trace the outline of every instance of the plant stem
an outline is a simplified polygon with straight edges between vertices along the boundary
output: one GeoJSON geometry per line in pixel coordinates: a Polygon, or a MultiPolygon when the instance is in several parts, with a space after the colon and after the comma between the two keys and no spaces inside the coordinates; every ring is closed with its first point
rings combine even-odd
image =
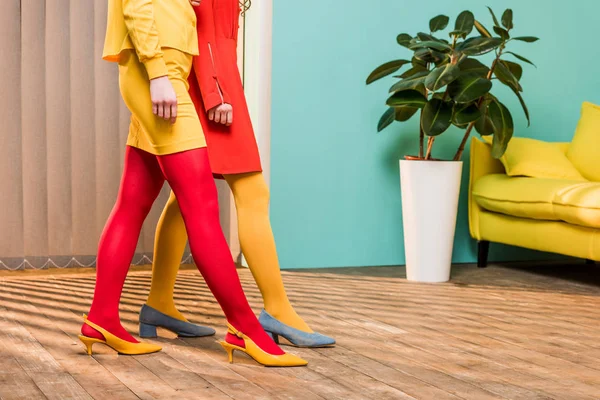
{"type": "Polygon", "coordinates": [[[435,137],[429,137],[428,140],[427,153],[425,159],[425,160],[429,160],[431,157],[432,147],[434,143],[435,139],[435,137]]]}
{"type": "MultiPolygon", "coordinates": [[[[431,157],[432,147],[435,141],[435,137],[429,137],[428,140],[427,152],[424,160],[429,160],[431,157]]],[[[422,159],[424,133],[421,128],[421,133],[420,140],[421,138],[420,147],[420,156],[422,159]]],[[[442,101],[446,101],[449,94],[449,89],[447,86],[442,98],[442,101]]],[[[456,65],[456,60],[453,54],[449,62],[456,65]]],[[[455,35],[452,46],[453,50],[455,48],[457,38],[455,35]]]]}
{"type": "Polygon", "coordinates": [[[424,132],[422,127],[420,123],[420,127],[419,146],[419,158],[422,159],[424,158],[424,132]]]}
{"type": "MultiPolygon", "coordinates": [[[[424,159],[424,138],[425,136],[421,121],[421,117],[420,119],[419,126],[420,130],[419,137],[419,159],[424,159]]],[[[428,98],[430,94],[429,90],[425,87],[425,96],[428,98]]],[[[430,63],[426,63],[426,67],[428,71],[430,67],[430,63]]],[[[422,118],[422,109],[420,112],[422,118]]]]}
{"type": "MultiPolygon", "coordinates": [[[[465,134],[457,151],[452,161],[461,161],[464,150],[467,141],[476,122],[474,121],[469,124],[466,130],[465,134]]],[[[487,78],[489,80],[492,78],[493,72],[499,60],[505,45],[502,45],[499,50],[492,64],[488,73],[487,78]]],[[[485,97],[481,97],[478,102],[478,108],[481,107],[485,97]]]]}
{"type": "Polygon", "coordinates": [[[460,161],[462,157],[466,143],[469,137],[474,126],[474,123],[470,123],[466,130],[465,134],[462,140],[458,150],[454,157],[453,161],[460,161]]]}

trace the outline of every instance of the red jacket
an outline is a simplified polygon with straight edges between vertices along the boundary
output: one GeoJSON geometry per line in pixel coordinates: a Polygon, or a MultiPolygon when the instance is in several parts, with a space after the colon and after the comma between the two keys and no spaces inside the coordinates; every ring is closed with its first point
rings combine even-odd
{"type": "MultiPolygon", "coordinates": [[[[193,65],[200,87],[205,110],[207,111],[220,104],[232,102],[224,88],[224,79],[219,77],[218,72],[223,70],[220,66],[221,62],[216,40],[214,4],[217,0],[202,0],[200,6],[195,7],[197,19],[197,31],[199,42],[199,56],[193,58],[193,65]]],[[[220,17],[224,16],[220,14],[216,15],[220,17]]]]}
{"type": "Polygon", "coordinates": [[[237,64],[237,40],[240,11],[238,0],[202,0],[199,6],[195,7],[199,49],[199,56],[194,57],[192,72],[189,79],[191,97],[195,105],[207,141],[209,157],[213,173],[218,177],[223,174],[232,174],[257,172],[262,170],[257,146],[244,94],[243,85],[237,64]],[[233,124],[229,127],[208,120],[207,111],[223,103],[231,104],[233,108],[233,124]]]}

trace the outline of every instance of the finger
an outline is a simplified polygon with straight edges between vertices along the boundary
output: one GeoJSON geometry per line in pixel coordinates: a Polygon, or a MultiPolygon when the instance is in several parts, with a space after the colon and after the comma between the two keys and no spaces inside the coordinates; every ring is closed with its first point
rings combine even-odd
{"type": "Polygon", "coordinates": [[[169,102],[165,102],[164,107],[164,114],[163,118],[166,120],[170,120],[171,118],[171,103],[169,102]]]}
{"type": "Polygon", "coordinates": [[[215,113],[214,118],[214,122],[219,123],[220,123],[221,115],[221,113],[218,109],[215,113]]]}
{"type": "Polygon", "coordinates": [[[158,115],[158,104],[154,102],[153,101],[152,110],[153,108],[153,113],[154,115],[158,115]]]}
{"type": "Polygon", "coordinates": [[[213,109],[210,109],[208,113],[208,117],[210,121],[214,121],[214,117],[215,113],[213,109]]]}
{"type": "Polygon", "coordinates": [[[227,126],[230,126],[232,124],[233,120],[233,112],[231,111],[230,110],[227,114],[227,126]]]}
{"type": "Polygon", "coordinates": [[[177,110],[178,106],[177,103],[176,103],[171,106],[171,122],[174,124],[176,122],[177,114],[177,110]]]}
{"type": "Polygon", "coordinates": [[[157,115],[162,118],[164,118],[164,106],[165,106],[164,102],[162,102],[158,104],[158,113],[157,115]]]}

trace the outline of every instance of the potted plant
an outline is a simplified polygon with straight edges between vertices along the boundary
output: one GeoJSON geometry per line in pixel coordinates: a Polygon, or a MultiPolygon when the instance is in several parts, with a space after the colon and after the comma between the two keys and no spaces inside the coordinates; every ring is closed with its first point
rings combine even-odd
{"type": "Polygon", "coordinates": [[[514,59],[533,64],[525,58],[506,49],[514,40],[530,43],[537,41],[537,37],[527,36],[513,37],[513,11],[507,8],[499,21],[488,6],[493,20],[493,34],[476,20],[472,12],[464,11],[457,17],[454,28],[449,34],[450,41],[437,36],[448,27],[449,17],[440,14],[429,21],[429,33],[419,33],[415,36],[404,33],[397,36],[397,44],[413,52],[411,59],[400,59],[388,62],[376,68],[367,79],[367,85],[395,73],[406,65],[406,71],[393,77],[399,79],[390,89],[386,104],[388,108],[379,120],[377,131],[381,131],[396,121],[404,122],[417,115],[420,119],[418,155],[407,155],[400,163],[401,190],[407,273],[408,280],[432,282],[443,282],[449,280],[462,168],[462,156],[468,139],[473,129],[482,135],[493,135],[492,153],[495,158],[501,158],[513,134],[513,120],[509,110],[491,91],[495,81],[508,86],[517,96],[529,124],[529,113],[521,94],[523,90],[520,81],[524,69],[514,59]],[[453,126],[465,131],[453,159],[445,161],[433,159],[432,152],[436,138],[453,126]],[[496,55],[488,66],[477,58],[492,52],[496,55]]]}

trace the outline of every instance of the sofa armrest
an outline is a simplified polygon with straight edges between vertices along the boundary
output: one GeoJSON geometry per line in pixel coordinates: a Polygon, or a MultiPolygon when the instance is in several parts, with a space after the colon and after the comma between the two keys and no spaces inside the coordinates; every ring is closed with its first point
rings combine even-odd
{"type": "Polygon", "coordinates": [[[486,175],[505,173],[505,169],[499,160],[494,159],[491,154],[491,147],[474,136],[471,141],[470,154],[470,174],[468,200],[469,210],[469,223],[470,233],[473,238],[478,240],[482,240],[479,231],[479,214],[483,211],[473,198],[472,189],[475,182],[480,178],[486,175]]]}
{"type": "Polygon", "coordinates": [[[504,167],[500,161],[492,157],[491,152],[491,146],[485,143],[481,140],[475,137],[473,137],[471,141],[470,156],[470,171],[471,183],[486,175],[492,174],[505,173],[504,167]]]}

